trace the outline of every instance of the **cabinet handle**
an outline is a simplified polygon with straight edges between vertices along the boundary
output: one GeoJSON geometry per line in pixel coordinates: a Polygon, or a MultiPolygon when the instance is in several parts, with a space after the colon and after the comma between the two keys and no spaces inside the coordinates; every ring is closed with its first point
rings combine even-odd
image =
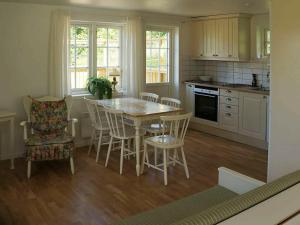
{"type": "Polygon", "coordinates": [[[230,90],[226,90],[227,93],[232,93],[232,91],[230,90]]]}
{"type": "Polygon", "coordinates": [[[231,117],[233,115],[230,113],[226,113],[226,116],[231,117]]]}
{"type": "Polygon", "coordinates": [[[200,56],[203,56],[203,54],[200,54],[200,56]]]}
{"type": "Polygon", "coordinates": [[[229,106],[226,106],[227,109],[231,109],[233,107],[229,106]]]}
{"type": "Polygon", "coordinates": [[[227,101],[232,101],[232,99],[231,98],[227,98],[227,101]]]}

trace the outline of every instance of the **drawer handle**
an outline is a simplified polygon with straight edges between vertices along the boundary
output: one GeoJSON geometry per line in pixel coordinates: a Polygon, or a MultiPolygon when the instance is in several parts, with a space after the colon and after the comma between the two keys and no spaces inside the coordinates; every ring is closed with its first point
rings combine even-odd
{"type": "Polygon", "coordinates": [[[230,98],[225,99],[228,101],[232,101],[232,99],[230,98]]]}
{"type": "Polygon", "coordinates": [[[231,109],[233,107],[229,106],[226,106],[227,109],[231,109]]]}
{"type": "Polygon", "coordinates": [[[226,116],[231,117],[233,115],[230,113],[226,113],[226,116]]]}
{"type": "Polygon", "coordinates": [[[232,91],[230,90],[226,90],[227,93],[232,93],[232,91]]]}

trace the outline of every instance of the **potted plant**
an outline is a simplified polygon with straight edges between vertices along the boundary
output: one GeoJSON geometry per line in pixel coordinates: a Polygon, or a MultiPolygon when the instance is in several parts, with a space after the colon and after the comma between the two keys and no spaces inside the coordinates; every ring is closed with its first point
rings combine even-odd
{"type": "Polygon", "coordinates": [[[112,86],[111,82],[107,79],[102,77],[90,77],[89,79],[88,77],[87,87],[88,91],[94,96],[95,96],[100,100],[105,98],[110,99],[112,98],[112,86]]]}

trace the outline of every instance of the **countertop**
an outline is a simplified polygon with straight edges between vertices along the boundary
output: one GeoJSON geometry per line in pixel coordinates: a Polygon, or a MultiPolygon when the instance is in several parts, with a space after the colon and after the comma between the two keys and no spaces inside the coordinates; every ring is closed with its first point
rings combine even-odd
{"type": "Polygon", "coordinates": [[[188,81],[185,81],[185,83],[190,84],[208,87],[214,87],[222,89],[229,89],[244,92],[260,94],[265,95],[270,95],[270,91],[264,88],[257,87],[253,88],[252,86],[241,84],[235,84],[220,82],[214,82],[212,81],[206,82],[198,80],[192,80],[188,81]]]}

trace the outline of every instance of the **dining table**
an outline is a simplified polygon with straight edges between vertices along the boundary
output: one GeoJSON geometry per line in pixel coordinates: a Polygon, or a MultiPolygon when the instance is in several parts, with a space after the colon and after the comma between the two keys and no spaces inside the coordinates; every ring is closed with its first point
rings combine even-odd
{"type": "Polygon", "coordinates": [[[120,110],[124,112],[124,117],[132,121],[135,128],[135,137],[136,145],[135,143],[136,163],[136,173],[138,177],[140,174],[140,156],[141,134],[142,124],[147,121],[155,120],[159,120],[161,116],[174,115],[180,113],[183,109],[170,106],[144,100],[135,98],[116,98],[112,99],[97,100],[99,105],[103,107],[112,109],[116,110],[120,110]]]}

